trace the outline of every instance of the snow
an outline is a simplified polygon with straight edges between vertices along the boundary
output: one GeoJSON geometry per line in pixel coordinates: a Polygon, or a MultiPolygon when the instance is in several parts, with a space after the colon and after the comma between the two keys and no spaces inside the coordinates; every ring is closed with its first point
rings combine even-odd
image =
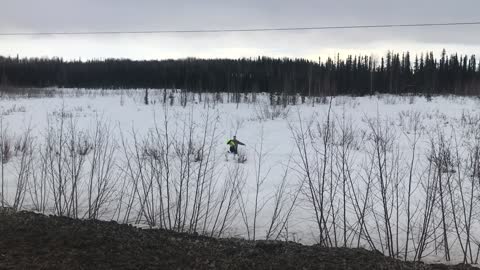
{"type": "MultiPolygon", "coordinates": [[[[259,191],[255,234],[257,239],[265,238],[274,209],[275,193],[280,186],[283,178],[287,172],[283,216],[292,202],[300,185],[306,185],[301,159],[291,129],[305,128],[311,123],[325,124],[330,110],[330,119],[340,128],[341,123],[351,124],[355,140],[349,157],[354,180],[354,188],[348,187],[350,196],[355,193],[361,200],[365,194],[366,184],[362,179],[366,175],[364,170],[372,149],[369,119],[375,119],[395,137],[388,158],[393,157],[397,149],[401,190],[399,220],[392,211],[393,236],[397,237],[395,225],[399,224],[398,243],[401,258],[405,244],[406,212],[406,184],[412,148],[414,118],[418,113],[421,134],[416,150],[411,208],[414,215],[410,237],[409,259],[413,259],[420,231],[422,207],[425,202],[425,188],[426,170],[431,149],[431,139],[436,140],[442,134],[453,141],[453,136],[462,143],[460,156],[467,158],[468,144],[473,140],[465,135],[476,128],[476,124],[468,124],[468,117],[479,117],[480,100],[474,97],[437,96],[430,101],[423,97],[393,96],[387,95],[363,97],[333,97],[331,104],[312,104],[310,100],[303,104],[281,108],[278,117],[266,119],[263,113],[267,107],[268,97],[261,95],[256,103],[213,103],[213,96],[204,96],[201,102],[198,96],[191,94],[185,107],[179,106],[179,96],[175,93],[175,104],[171,106],[162,102],[163,90],[150,90],[150,105],[144,105],[144,91],[129,90],[115,91],[75,89],[59,89],[53,97],[4,96],[0,101],[3,126],[9,138],[19,138],[27,129],[31,129],[37,145],[41,145],[48,131],[60,118],[73,119],[79,130],[90,131],[94,129],[98,119],[111,126],[111,140],[118,143],[115,158],[116,165],[114,170],[123,176],[114,179],[115,193],[102,213],[101,219],[115,219],[144,226],[148,222],[142,217],[123,220],[116,210],[120,192],[130,193],[131,185],[123,183],[127,178],[124,157],[121,148],[121,133],[126,137],[126,141],[133,147],[134,135],[143,140],[157,127],[164,125],[164,118],[169,120],[169,131],[173,138],[180,140],[186,133],[185,127],[194,124],[194,140],[198,145],[201,141],[204,124],[210,124],[207,139],[213,139],[213,156],[208,176],[214,183],[212,194],[220,194],[229,174],[237,169],[245,175],[245,185],[240,193],[228,227],[222,236],[236,236],[252,238],[255,201],[256,175],[265,180],[259,191]],[[248,157],[245,163],[239,164],[232,160],[225,161],[226,141],[234,135],[247,145],[239,150],[248,157]],[[264,156],[260,171],[257,162],[260,149],[264,156]]],[[[306,188],[299,194],[286,227],[280,238],[311,244],[319,242],[319,234],[312,205],[306,188]]],[[[378,238],[377,228],[384,229],[384,225],[375,223],[373,211],[380,215],[382,211],[379,190],[376,186],[371,192],[368,205],[370,214],[366,215],[366,222],[377,248],[385,245],[385,239],[378,238]]],[[[331,192],[334,197],[332,204],[336,215],[336,240],[341,247],[344,243],[343,236],[342,187],[340,181],[331,192]]],[[[15,195],[18,172],[18,156],[5,164],[6,193],[5,199],[10,205],[15,195]]],[[[452,212],[448,210],[448,232],[451,260],[461,263],[463,256],[453,222],[452,212]]],[[[445,261],[441,236],[436,235],[429,238],[423,259],[427,261],[445,261]]],[[[348,246],[356,247],[358,231],[356,211],[349,197],[347,203],[348,246]]],[[[480,232],[478,225],[480,212],[473,206],[472,225],[472,255],[475,260],[480,232]]],[[[322,137],[317,133],[306,147],[314,166],[322,163],[314,159],[314,150],[322,148],[322,137]]],[[[28,190],[22,209],[32,209],[28,190]]],[[[459,202],[460,189],[456,185],[454,202],[459,202]]],[[[475,183],[474,204],[478,203],[478,187],[475,183]]],[[[359,243],[362,247],[371,248],[363,237],[359,243]]],[[[465,242],[465,227],[460,231],[461,239],[465,242]]],[[[177,174],[179,163],[172,161],[177,174]]],[[[51,203],[46,211],[55,212],[51,203]]],[[[469,191],[467,178],[464,188],[465,192],[469,191]]],[[[337,132],[333,138],[338,144],[339,136],[337,132]]],[[[464,201],[468,202],[470,197],[466,193],[464,201]]],[[[439,219],[431,222],[439,226],[439,219]]],[[[329,179],[339,176],[332,174],[329,179]]]]}

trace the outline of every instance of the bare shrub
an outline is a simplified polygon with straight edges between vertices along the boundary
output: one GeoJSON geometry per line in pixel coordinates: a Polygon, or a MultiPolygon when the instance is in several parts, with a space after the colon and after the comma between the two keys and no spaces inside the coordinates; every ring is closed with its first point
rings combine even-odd
{"type": "Polygon", "coordinates": [[[109,202],[115,189],[114,188],[115,184],[119,178],[119,173],[114,170],[116,164],[115,157],[117,147],[116,143],[113,139],[112,132],[112,128],[101,119],[97,117],[94,128],[92,130],[89,136],[90,145],[85,139],[85,142],[80,149],[80,154],[86,155],[92,153],[87,157],[90,166],[88,168],[87,184],[88,210],[86,214],[88,213],[87,218],[92,219],[97,219],[102,216],[105,207],[109,202]]]}
{"type": "Polygon", "coordinates": [[[3,121],[3,116],[4,115],[0,116],[0,144],[1,142],[0,149],[0,154],[1,180],[1,204],[3,208],[5,205],[5,176],[4,178],[5,172],[5,163],[8,162],[9,158],[12,154],[9,154],[11,148],[5,145],[9,145],[6,135],[6,129],[4,128],[3,121]]]}
{"type": "Polygon", "coordinates": [[[5,110],[3,110],[2,115],[6,116],[15,113],[25,113],[26,111],[26,110],[25,106],[17,106],[15,103],[13,106],[5,110]]]}
{"type": "Polygon", "coordinates": [[[3,164],[4,164],[8,163],[11,159],[14,153],[12,145],[12,140],[5,135],[3,135],[1,141],[2,139],[2,146],[0,150],[1,154],[1,160],[3,164]]]}
{"type": "Polygon", "coordinates": [[[332,122],[330,116],[332,103],[330,102],[329,110],[324,122],[314,122],[314,117],[306,123],[304,123],[298,111],[299,126],[288,123],[294,140],[299,159],[294,161],[305,183],[304,190],[307,199],[314,211],[314,215],[319,234],[319,244],[323,246],[331,246],[336,244],[334,239],[332,243],[332,237],[335,238],[336,233],[330,233],[330,228],[336,230],[336,219],[335,212],[329,211],[333,206],[335,192],[333,187],[337,184],[326,174],[331,169],[329,165],[332,160],[332,141],[333,135],[332,122]],[[331,218],[332,226],[327,226],[327,220],[331,218]],[[313,143],[319,141],[321,144],[313,143]]]}
{"type": "Polygon", "coordinates": [[[24,134],[19,141],[19,145],[21,146],[18,150],[19,157],[16,165],[17,173],[17,177],[15,185],[15,194],[12,205],[13,209],[17,210],[21,209],[24,202],[29,181],[33,173],[34,167],[34,142],[31,136],[31,129],[28,129],[24,134]]]}
{"type": "Polygon", "coordinates": [[[130,143],[122,134],[122,145],[124,156],[124,171],[129,181],[127,187],[134,192],[128,195],[123,220],[126,221],[131,220],[133,210],[137,208],[138,213],[133,218],[133,222],[145,221],[149,226],[156,226],[173,230],[194,232],[209,230],[206,227],[208,215],[212,212],[212,198],[211,189],[215,167],[213,145],[217,139],[217,117],[207,109],[202,121],[198,122],[194,121],[192,110],[177,121],[172,121],[172,116],[164,106],[163,117],[160,122],[155,119],[155,127],[143,139],[132,129],[130,143]]]}
{"type": "Polygon", "coordinates": [[[279,118],[284,119],[288,117],[290,109],[289,107],[274,105],[269,105],[266,103],[262,103],[260,104],[256,104],[254,108],[255,108],[255,117],[253,117],[257,120],[263,121],[268,120],[274,120],[279,118]]]}
{"type": "Polygon", "coordinates": [[[400,158],[397,142],[394,131],[388,127],[388,124],[383,124],[377,115],[377,119],[370,119],[366,120],[371,133],[368,154],[372,161],[375,165],[374,169],[376,173],[374,184],[378,191],[379,197],[379,209],[373,209],[375,222],[377,223],[378,234],[377,237],[383,240],[382,251],[392,257],[396,257],[399,253],[398,238],[398,227],[399,213],[400,196],[399,183],[402,181],[400,177],[402,169],[399,162],[400,158]]]}
{"type": "Polygon", "coordinates": [[[83,178],[83,174],[85,169],[86,157],[90,152],[91,148],[86,132],[79,130],[76,122],[73,117],[68,118],[62,111],[55,119],[49,119],[44,144],[45,146],[43,156],[48,168],[46,176],[48,180],[53,195],[54,207],[54,212],[59,215],[63,215],[71,217],[79,217],[79,205],[82,194],[79,188],[83,178]]]}

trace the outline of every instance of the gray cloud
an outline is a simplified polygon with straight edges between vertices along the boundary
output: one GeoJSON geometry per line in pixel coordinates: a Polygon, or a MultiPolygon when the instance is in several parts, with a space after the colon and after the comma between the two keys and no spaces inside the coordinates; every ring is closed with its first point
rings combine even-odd
{"type": "MultiPolygon", "coordinates": [[[[185,29],[279,27],[413,23],[461,21],[480,21],[480,2],[475,0],[417,0],[389,1],[384,0],[288,1],[284,0],[244,1],[178,1],[76,0],[2,0],[2,15],[0,19],[0,32],[94,31],[121,31],[185,29]]],[[[175,57],[213,55],[217,52],[232,53],[232,57],[258,53],[291,56],[309,56],[330,49],[347,50],[378,50],[390,46],[395,49],[424,48],[450,47],[460,49],[464,46],[471,48],[480,45],[479,26],[461,26],[457,27],[445,27],[390,29],[363,29],[296,32],[234,33],[210,34],[192,34],[149,36],[61,37],[56,36],[36,38],[26,37],[0,37],[0,54],[11,53],[34,54],[37,46],[39,53],[62,52],[60,48],[80,46],[70,57],[132,56],[137,58],[148,57],[164,57],[170,54],[175,57]],[[235,55],[235,51],[244,53],[235,55]]]]}

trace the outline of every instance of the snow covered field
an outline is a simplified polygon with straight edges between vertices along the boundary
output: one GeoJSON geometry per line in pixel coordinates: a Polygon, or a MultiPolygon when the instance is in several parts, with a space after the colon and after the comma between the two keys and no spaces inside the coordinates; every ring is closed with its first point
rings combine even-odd
{"type": "Polygon", "coordinates": [[[480,99],[472,97],[403,97],[397,96],[337,97],[313,104],[308,98],[303,105],[270,106],[268,95],[259,95],[253,103],[251,95],[243,96],[240,103],[228,103],[228,95],[205,95],[188,94],[186,106],[180,106],[182,96],[176,92],[163,103],[163,90],[149,90],[149,105],[145,104],[144,91],[129,90],[113,91],[67,89],[58,91],[49,97],[4,96],[0,101],[2,156],[2,197],[5,204],[17,208],[84,218],[97,218],[218,236],[237,236],[253,239],[276,239],[323,245],[374,248],[392,257],[432,261],[477,262],[480,241],[480,99]],[[243,163],[225,159],[226,141],[234,135],[247,145],[239,150],[248,159],[243,163]]]}

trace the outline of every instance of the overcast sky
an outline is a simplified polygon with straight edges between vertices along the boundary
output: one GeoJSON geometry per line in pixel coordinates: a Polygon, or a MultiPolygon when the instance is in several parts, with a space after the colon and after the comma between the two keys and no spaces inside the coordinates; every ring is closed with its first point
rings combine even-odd
{"type": "MultiPolygon", "coordinates": [[[[124,31],[212,29],[331,26],[381,24],[432,23],[467,21],[480,21],[480,0],[332,0],[327,1],[299,0],[230,1],[226,0],[165,1],[141,0],[0,0],[0,32],[124,31]]],[[[417,52],[432,51],[439,54],[444,47],[450,53],[456,52],[480,55],[480,25],[421,28],[362,29],[289,32],[160,34],[81,36],[0,36],[0,55],[39,56],[55,56],[71,59],[111,58],[154,59],[194,57],[222,58],[253,57],[261,55],[276,57],[302,57],[312,59],[340,54],[344,56],[350,53],[382,55],[388,50],[417,52]]]]}

